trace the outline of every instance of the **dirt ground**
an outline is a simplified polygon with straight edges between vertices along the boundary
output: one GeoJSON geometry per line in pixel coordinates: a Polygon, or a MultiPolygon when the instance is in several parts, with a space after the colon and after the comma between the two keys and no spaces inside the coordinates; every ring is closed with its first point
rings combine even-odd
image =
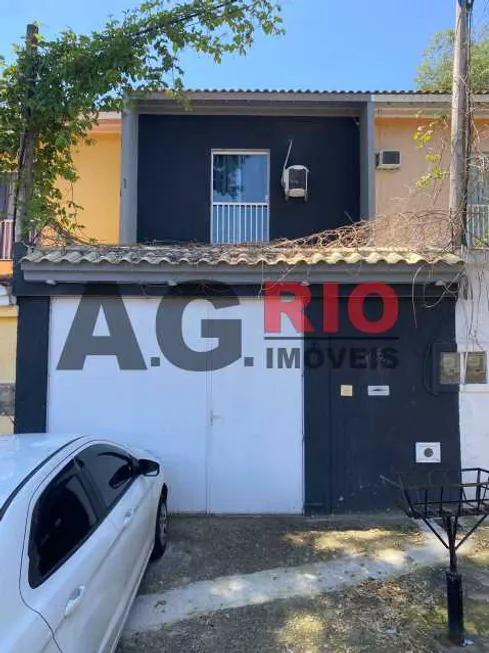
{"type": "Polygon", "coordinates": [[[239,573],[249,573],[277,567],[289,567],[330,560],[345,555],[369,554],[379,549],[407,547],[421,542],[421,535],[414,524],[401,515],[379,515],[369,517],[314,519],[295,517],[174,517],[171,524],[169,549],[161,561],[149,566],[140,591],[144,594],[156,593],[193,582],[239,573]]]}
{"type": "MultiPolygon", "coordinates": [[[[117,653],[364,653],[440,653],[451,650],[445,638],[446,622],[444,569],[435,565],[387,582],[368,578],[362,585],[312,598],[297,598],[273,601],[259,605],[221,611],[166,626],[156,633],[138,635],[121,643],[117,653]]],[[[141,589],[143,593],[159,592],[197,580],[235,573],[246,573],[281,566],[292,566],[362,553],[375,556],[375,551],[416,545],[422,540],[416,527],[403,517],[390,516],[348,520],[320,520],[269,518],[183,518],[174,520],[172,527],[172,543],[164,559],[149,569],[141,589]]],[[[461,569],[464,575],[466,627],[472,645],[466,649],[474,653],[489,652],[489,527],[480,530],[468,554],[461,558],[461,569]]]]}

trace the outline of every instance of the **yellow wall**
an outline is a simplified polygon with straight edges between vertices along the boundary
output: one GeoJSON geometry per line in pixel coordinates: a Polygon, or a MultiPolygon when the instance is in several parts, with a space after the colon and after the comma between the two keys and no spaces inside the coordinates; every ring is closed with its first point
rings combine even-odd
{"type": "Polygon", "coordinates": [[[0,277],[4,276],[8,276],[12,275],[13,269],[11,260],[0,260],[0,277]]]}
{"type": "Polygon", "coordinates": [[[84,226],[83,237],[92,238],[101,243],[117,243],[119,238],[120,165],[120,154],[121,144],[119,132],[102,133],[95,132],[92,136],[95,143],[89,146],[84,144],[80,145],[74,157],[74,161],[80,177],[74,186],[72,191],[67,187],[62,188],[69,198],[72,194],[75,202],[83,207],[79,212],[77,220],[79,224],[84,226]]]}
{"type": "MultiPolygon", "coordinates": [[[[0,382],[13,382],[15,378],[15,357],[17,333],[17,312],[16,307],[0,307],[0,382]]],[[[13,432],[13,425],[10,418],[0,416],[0,434],[8,434],[13,432]]]]}

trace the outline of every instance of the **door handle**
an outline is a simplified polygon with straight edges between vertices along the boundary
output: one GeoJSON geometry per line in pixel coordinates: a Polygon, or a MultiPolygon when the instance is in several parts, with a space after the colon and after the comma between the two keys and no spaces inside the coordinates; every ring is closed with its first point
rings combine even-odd
{"type": "Polygon", "coordinates": [[[217,414],[211,409],[210,414],[210,425],[212,426],[216,420],[217,419],[219,418],[219,415],[217,414]]]}
{"type": "Polygon", "coordinates": [[[131,510],[127,511],[124,517],[123,522],[123,528],[126,528],[132,521],[135,513],[135,509],[129,509],[131,510]]]}
{"type": "Polygon", "coordinates": [[[68,601],[65,608],[65,617],[69,617],[74,611],[82,600],[85,590],[85,586],[78,586],[73,592],[68,601]]]}

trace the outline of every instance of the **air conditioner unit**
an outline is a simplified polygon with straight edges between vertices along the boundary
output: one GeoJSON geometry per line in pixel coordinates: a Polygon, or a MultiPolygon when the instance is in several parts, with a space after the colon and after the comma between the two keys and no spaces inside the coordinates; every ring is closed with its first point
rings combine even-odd
{"type": "Polygon", "coordinates": [[[303,198],[307,201],[308,191],[308,175],[309,173],[308,168],[302,165],[294,165],[283,169],[282,184],[286,198],[292,197],[293,198],[303,198]]]}
{"type": "Polygon", "coordinates": [[[382,150],[376,153],[376,167],[379,169],[396,169],[400,168],[401,162],[401,155],[400,151],[390,150],[382,150]]]}
{"type": "Polygon", "coordinates": [[[303,198],[306,202],[308,198],[308,177],[309,171],[307,167],[303,165],[295,165],[289,166],[288,164],[293,144],[293,140],[290,140],[287,155],[283,166],[282,179],[282,185],[286,199],[291,198],[303,198]]]}

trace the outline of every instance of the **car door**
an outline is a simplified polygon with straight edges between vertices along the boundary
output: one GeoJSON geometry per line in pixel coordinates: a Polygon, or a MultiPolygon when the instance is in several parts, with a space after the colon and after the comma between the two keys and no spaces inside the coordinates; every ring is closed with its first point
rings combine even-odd
{"type": "Polygon", "coordinates": [[[35,491],[29,506],[21,575],[21,591],[25,603],[43,617],[52,629],[56,642],[63,653],[105,653],[121,621],[125,608],[122,600],[125,578],[116,552],[117,530],[86,480],[75,460],[71,460],[48,477],[35,491]]]}
{"type": "Polygon", "coordinates": [[[152,491],[151,479],[137,473],[137,460],[122,448],[107,444],[97,444],[87,448],[76,457],[82,469],[86,473],[97,490],[117,533],[117,537],[113,552],[120,560],[120,572],[124,579],[124,586],[121,590],[124,604],[129,604],[131,598],[136,591],[153,546],[156,516],[156,504],[152,491]]]}
{"type": "Polygon", "coordinates": [[[22,544],[25,528],[25,516],[28,503],[27,492],[19,492],[0,521],[0,586],[1,590],[0,609],[0,652],[5,653],[60,653],[50,629],[42,617],[38,613],[26,606],[19,593],[19,578],[22,561],[22,544]]]}

